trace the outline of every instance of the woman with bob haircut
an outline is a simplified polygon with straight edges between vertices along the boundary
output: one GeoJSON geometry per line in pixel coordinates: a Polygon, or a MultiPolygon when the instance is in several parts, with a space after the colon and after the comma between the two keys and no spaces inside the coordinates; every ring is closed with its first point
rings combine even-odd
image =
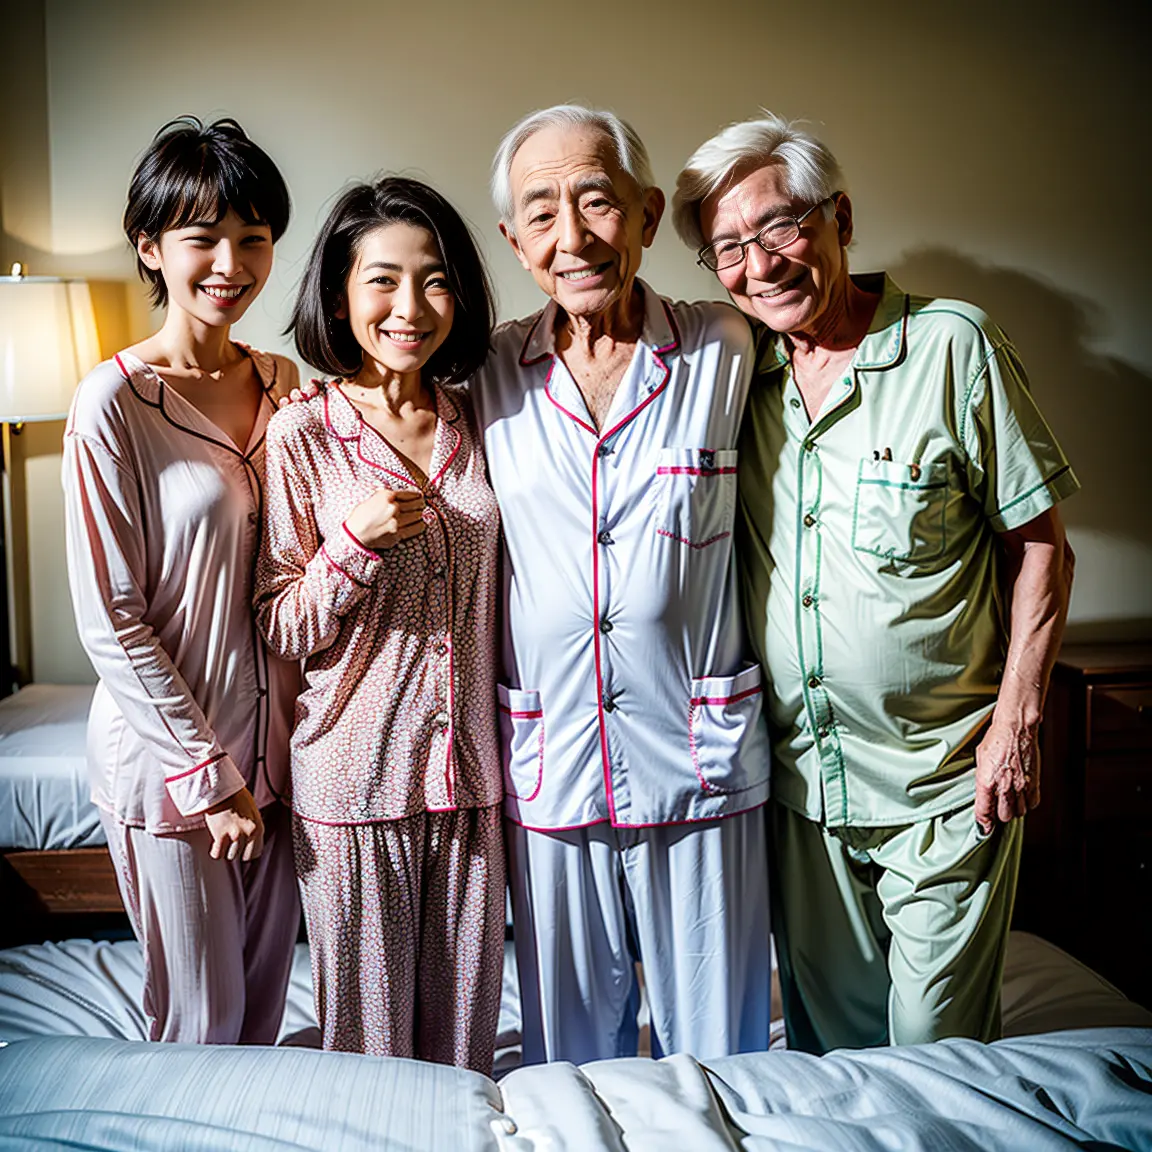
{"type": "Polygon", "coordinates": [[[336,202],[312,249],[289,328],[303,359],[331,377],[269,424],[267,514],[256,582],[257,619],[272,648],[305,663],[292,745],[293,835],[311,951],[317,1011],[326,1049],[413,1057],[491,1072],[502,982],[505,874],[501,825],[502,776],[497,744],[494,654],[499,519],[467,393],[459,386],[486,359],[493,322],[492,289],[468,228],[448,202],[419,181],[393,177],[349,188],[336,202]]]}
{"type": "Polygon", "coordinates": [[[123,898],[145,958],[145,1005],[152,1041],[273,1044],[282,1016],[299,916],[287,809],[278,801],[287,781],[291,708],[299,685],[298,669],[269,654],[257,633],[251,607],[252,573],[260,540],[265,428],[278,400],[297,382],[292,362],[235,343],[229,333],[269,279],[273,245],[287,228],[289,193],[275,164],[232,119],[208,124],[185,116],[162,127],[137,166],[130,186],[123,226],[154,300],[168,309],[160,331],[96,367],[79,385],[66,428],[63,463],[69,576],[80,638],[100,678],[90,713],[87,748],[93,798],[99,809],[123,898]]]}

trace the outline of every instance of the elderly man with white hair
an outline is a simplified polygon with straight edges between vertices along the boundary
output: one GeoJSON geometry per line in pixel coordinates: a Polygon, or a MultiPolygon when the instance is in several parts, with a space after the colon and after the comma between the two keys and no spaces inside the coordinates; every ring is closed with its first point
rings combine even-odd
{"type": "Polygon", "coordinates": [[[653,240],[665,203],[637,133],[613,114],[565,104],[528,115],[507,133],[494,160],[493,190],[502,233],[550,302],[540,313],[497,330],[492,355],[471,386],[505,532],[505,683],[500,689],[514,930],[522,994],[525,1061],[585,1061],[637,1052],[637,961],[644,967],[654,1053],[690,1052],[701,1058],[767,1047],[769,1032],[769,937],[764,805],[769,793],[769,752],[758,666],[746,656],[732,547],[738,431],[752,371],[753,344],[748,323],[728,304],[673,304],[637,278],[643,251],[653,240]]]}
{"type": "Polygon", "coordinates": [[[1079,486],[1031,396],[1018,355],[1001,330],[969,303],[907,295],[885,275],[849,275],[847,249],[853,234],[852,209],[836,159],[819,140],[768,112],[760,119],[731,126],[697,150],[678,180],[673,216],[678,231],[742,311],[765,325],[740,448],[740,563],[752,641],[764,669],[774,749],[773,847],[774,919],[790,1045],[811,1051],[962,1036],[992,1040],[999,1032],[999,987],[1018,868],[1022,815],[1038,800],[1037,728],[1068,605],[1072,566],[1056,504],[1079,486]]]}

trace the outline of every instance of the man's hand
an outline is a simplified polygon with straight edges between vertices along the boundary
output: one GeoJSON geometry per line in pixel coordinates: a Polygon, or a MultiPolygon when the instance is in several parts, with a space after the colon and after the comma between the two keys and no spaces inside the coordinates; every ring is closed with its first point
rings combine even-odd
{"type": "Polygon", "coordinates": [[[310,400],[319,394],[321,385],[318,380],[310,380],[303,383],[297,388],[293,388],[287,396],[281,396],[278,401],[278,406],[282,408],[290,404],[310,400]]]}
{"type": "Polygon", "coordinates": [[[247,862],[259,857],[263,851],[264,827],[260,812],[248,788],[243,789],[205,811],[205,821],[213,842],[210,854],[213,859],[226,858],[231,861],[239,858],[247,862]]]}
{"type": "Polygon", "coordinates": [[[991,833],[996,821],[1007,823],[1037,806],[1040,798],[1040,767],[1036,726],[997,724],[994,720],[984,738],[976,748],[976,782],[975,815],[977,823],[986,836],[991,833]]]}

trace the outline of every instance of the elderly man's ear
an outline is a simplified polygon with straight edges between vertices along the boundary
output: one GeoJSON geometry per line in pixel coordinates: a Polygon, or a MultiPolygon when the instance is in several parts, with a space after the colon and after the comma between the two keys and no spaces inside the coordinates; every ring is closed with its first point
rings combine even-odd
{"type": "Polygon", "coordinates": [[[845,248],[849,246],[853,233],[853,222],[851,201],[847,193],[842,192],[837,195],[835,206],[835,216],[841,247],[845,248]]]}
{"type": "Polygon", "coordinates": [[[504,222],[500,222],[498,226],[500,232],[512,247],[517,259],[523,268],[527,271],[531,271],[531,267],[524,255],[518,241],[515,235],[504,222]]]}
{"type": "Polygon", "coordinates": [[[644,195],[644,220],[643,245],[646,249],[652,244],[660,221],[665,210],[666,202],[664,194],[659,187],[651,187],[644,195]]]}

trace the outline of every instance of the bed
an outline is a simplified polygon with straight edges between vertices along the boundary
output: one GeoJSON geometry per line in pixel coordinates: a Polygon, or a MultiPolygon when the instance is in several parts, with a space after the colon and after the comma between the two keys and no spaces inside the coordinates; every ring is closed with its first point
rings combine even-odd
{"type": "Polygon", "coordinates": [[[97,813],[90,800],[85,761],[86,725],[93,687],[32,684],[0,702],[0,890],[10,917],[4,934],[8,940],[19,934],[13,916],[30,931],[41,930],[44,917],[60,913],[88,914],[122,912],[122,906],[97,813]]]}
{"type": "MultiPolygon", "coordinates": [[[[0,1152],[24,1148],[241,1150],[284,1152],[289,1149],[361,1149],[622,1152],[720,1152],[816,1149],[1002,1152],[1152,1148],[1152,1016],[1087,969],[1038,937],[1012,933],[1004,989],[1005,1040],[987,1046],[961,1040],[908,1048],[834,1053],[822,1058],[780,1050],[700,1063],[686,1056],[498,1070],[497,1078],[412,1062],[316,1052],[306,949],[300,945],[278,1048],[199,1047],[142,1043],[139,954],[133,943],[68,942],[0,952],[0,1152]]],[[[514,972],[507,966],[501,1028],[503,1068],[515,1064],[516,1014],[514,972]]]]}

